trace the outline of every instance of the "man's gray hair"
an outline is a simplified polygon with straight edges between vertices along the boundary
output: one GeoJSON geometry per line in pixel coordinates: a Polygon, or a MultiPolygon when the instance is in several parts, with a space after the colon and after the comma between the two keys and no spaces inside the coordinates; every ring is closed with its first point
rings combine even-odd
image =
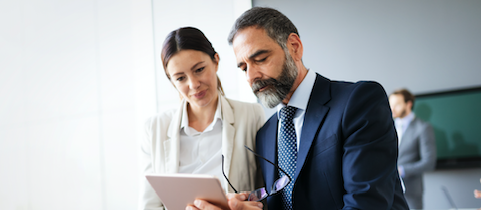
{"type": "Polygon", "coordinates": [[[283,14],[275,9],[263,7],[255,7],[248,10],[241,15],[236,21],[229,35],[228,40],[229,44],[232,45],[234,39],[238,32],[248,27],[254,26],[258,28],[262,28],[266,31],[268,36],[274,40],[285,50],[287,49],[286,44],[288,38],[291,33],[295,33],[299,36],[297,29],[291,21],[283,14]]]}

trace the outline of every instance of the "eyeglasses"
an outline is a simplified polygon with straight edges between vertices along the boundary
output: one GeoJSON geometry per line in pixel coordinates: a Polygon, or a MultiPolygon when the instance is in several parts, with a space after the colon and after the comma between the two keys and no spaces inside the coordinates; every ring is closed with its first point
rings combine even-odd
{"type": "MultiPolygon", "coordinates": [[[[250,201],[261,201],[265,199],[270,196],[274,195],[278,193],[288,185],[291,181],[291,177],[281,168],[277,165],[268,160],[262,156],[256,153],[252,150],[246,146],[244,147],[247,149],[255,155],[263,159],[273,165],[282,172],[285,174],[274,182],[272,187],[270,193],[267,192],[266,187],[263,187],[255,190],[250,193],[247,200],[250,201]]],[[[228,183],[235,192],[235,193],[239,193],[238,192],[232,185],[227,177],[224,172],[224,157],[222,154],[222,171],[223,175],[227,181],[228,183]]]]}

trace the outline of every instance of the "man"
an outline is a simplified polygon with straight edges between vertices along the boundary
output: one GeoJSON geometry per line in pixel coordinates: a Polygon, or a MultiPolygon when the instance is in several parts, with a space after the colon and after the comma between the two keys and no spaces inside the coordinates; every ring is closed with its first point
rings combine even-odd
{"type": "MultiPolygon", "coordinates": [[[[239,68],[245,72],[248,82],[257,96],[264,105],[278,110],[257,133],[256,151],[262,156],[275,163],[291,177],[291,182],[278,193],[267,197],[267,209],[370,209],[409,209],[404,199],[396,165],[397,157],[397,141],[387,97],[382,86],[374,82],[363,82],[353,83],[332,81],[304,67],[302,62],[303,46],[296,28],[286,16],[274,9],[256,7],[247,11],[237,19],[229,37],[229,41],[233,47],[239,68]]],[[[259,159],[265,182],[266,189],[272,194],[271,187],[278,178],[287,175],[265,160],[259,159]]],[[[216,209],[205,201],[197,200],[196,208],[204,209],[216,209]]],[[[238,202],[234,209],[250,209],[246,202],[238,202]]]]}
{"type": "Polygon", "coordinates": [[[392,115],[395,120],[395,125],[399,140],[399,146],[398,169],[399,173],[403,180],[405,187],[405,198],[410,208],[415,209],[423,209],[423,173],[434,169],[436,161],[436,149],[434,133],[432,127],[427,123],[417,118],[412,110],[414,104],[415,98],[408,90],[404,89],[394,91],[389,97],[389,100],[392,111],[392,115]]]}

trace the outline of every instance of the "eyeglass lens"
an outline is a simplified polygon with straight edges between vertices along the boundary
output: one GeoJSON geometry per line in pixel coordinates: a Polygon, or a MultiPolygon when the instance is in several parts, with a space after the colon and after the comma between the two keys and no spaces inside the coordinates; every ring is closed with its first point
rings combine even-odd
{"type": "Polygon", "coordinates": [[[265,187],[261,188],[260,188],[253,191],[249,194],[248,201],[258,201],[262,200],[268,196],[267,192],[265,188],[265,187]]]}
{"type": "MultiPolygon", "coordinates": [[[[272,187],[272,189],[270,195],[273,195],[277,193],[287,186],[289,182],[289,177],[285,175],[275,181],[272,187]]],[[[265,187],[254,190],[254,191],[251,192],[248,198],[248,201],[261,201],[269,196],[269,194],[266,190],[265,187]]]]}
{"type": "Polygon", "coordinates": [[[251,152],[256,156],[261,158],[274,166],[284,173],[284,175],[275,181],[271,189],[271,193],[270,194],[266,191],[265,187],[257,189],[251,192],[248,198],[248,201],[261,201],[271,195],[273,195],[279,192],[280,191],[290,183],[291,179],[284,170],[264,157],[256,153],[248,147],[246,145],[245,148],[251,152]]]}
{"type": "Polygon", "coordinates": [[[275,181],[272,188],[271,193],[271,194],[279,192],[281,190],[288,185],[289,181],[289,178],[285,175],[275,181]]]}

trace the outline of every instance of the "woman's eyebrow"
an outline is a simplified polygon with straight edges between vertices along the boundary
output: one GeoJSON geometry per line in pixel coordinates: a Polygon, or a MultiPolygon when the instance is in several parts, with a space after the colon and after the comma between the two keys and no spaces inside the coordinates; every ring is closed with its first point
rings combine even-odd
{"type": "Polygon", "coordinates": [[[191,70],[195,70],[197,67],[198,66],[203,63],[205,62],[203,61],[201,61],[197,63],[193,66],[192,66],[191,70]]]}

